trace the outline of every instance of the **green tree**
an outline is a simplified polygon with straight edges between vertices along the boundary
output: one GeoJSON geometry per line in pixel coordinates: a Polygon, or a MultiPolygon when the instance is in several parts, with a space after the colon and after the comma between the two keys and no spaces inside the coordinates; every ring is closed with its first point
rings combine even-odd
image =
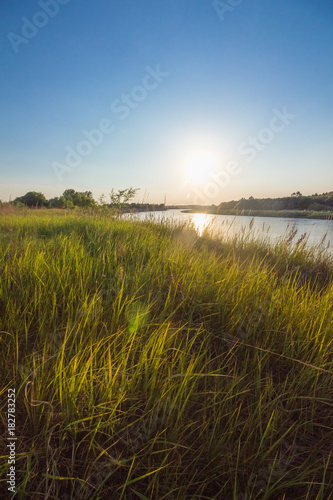
{"type": "Polygon", "coordinates": [[[63,204],[59,197],[55,197],[49,200],[49,207],[52,208],[63,208],[63,204]]]}
{"type": "Polygon", "coordinates": [[[20,202],[30,207],[36,207],[45,206],[49,205],[44,195],[40,192],[37,192],[33,191],[31,192],[27,192],[24,196],[20,197],[18,197],[14,200],[14,204],[20,202]]]}
{"type": "Polygon", "coordinates": [[[113,188],[109,194],[110,198],[110,203],[118,208],[124,207],[130,200],[134,198],[137,192],[140,188],[133,188],[131,187],[126,189],[120,190],[116,193],[113,188]]]}
{"type": "Polygon", "coordinates": [[[66,208],[72,208],[72,206],[85,207],[91,207],[96,205],[96,203],[92,196],[92,191],[78,192],[73,189],[66,189],[63,194],[64,199],[66,208]]]}

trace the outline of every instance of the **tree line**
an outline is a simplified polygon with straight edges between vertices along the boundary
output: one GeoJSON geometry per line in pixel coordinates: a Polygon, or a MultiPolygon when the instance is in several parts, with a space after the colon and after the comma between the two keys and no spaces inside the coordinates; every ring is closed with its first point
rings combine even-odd
{"type": "Polygon", "coordinates": [[[255,198],[251,196],[247,199],[243,198],[237,201],[233,200],[228,202],[222,202],[217,208],[217,213],[221,213],[226,210],[270,210],[274,211],[281,210],[298,210],[321,211],[333,211],[333,191],[321,194],[315,194],[307,196],[304,196],[298,191],[286,197],[276,198],[255,198]]]}
{"type": "Polygon", "coordinates": [[[131,202],[140,188],[128,188],[116,191],[113,188],[109,194],[109,203],[106,202],[106,197],[103,193],[98,199],[98,201],[95,200],[91,191],[80,192],[73,189],[66,189],[61,196],[47,199],[42,192],[31,191],[20,197],[14,199],[13,204],[19,207],[42,208],[49,208],[72,209],[77,207],[84,208],[102,207],[105,208],[129,209],[160,210],[165,209],[164,204],[157,205],[131,202]]]}

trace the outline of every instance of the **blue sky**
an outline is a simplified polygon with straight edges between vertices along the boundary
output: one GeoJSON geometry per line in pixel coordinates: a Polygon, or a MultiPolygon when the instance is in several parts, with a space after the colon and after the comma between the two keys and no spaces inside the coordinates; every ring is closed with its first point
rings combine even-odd
{"type": "Polygon", "coordinates": [[[246,197],[284,196],[298,190],[305,194],[333,191],[333,98],[333,5],[331,0],[225,0],[212,1],[176,0],[98,0],[45,0],[33,1],[13,0],[1,6],[0,145],[1,184],[0,199],[16,198],[31,190],[41,191],[48,197],[59,195],[66,189],[91,190],[96,199],[100,194],[131,186],[141,188],[136,200],[162,203],[166,193],[168,203],[213,203],[246,197]]]}

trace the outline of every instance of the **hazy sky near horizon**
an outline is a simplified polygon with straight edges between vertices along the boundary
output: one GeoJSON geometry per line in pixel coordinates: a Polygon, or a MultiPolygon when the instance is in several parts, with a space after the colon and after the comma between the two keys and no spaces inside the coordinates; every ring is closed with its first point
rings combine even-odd
{"type": "Polygon", "coordinates": [[[154,0],[85,1],[71,0],[12,0],[1,5],[0,33],[1,41],[0,199],[14,198],[32,190],[43,192],[48,198],[59,195],[67,188],[92,191],[94,196],[130,186],[140,188],[137,200],[161,203],[166,193],[168,203],[215,203],[243,197],[285,196],[299,190],[304,194],[319,193],[333,190],[333,98],[333,4],[331,0],[214,0],[154,0]]]}

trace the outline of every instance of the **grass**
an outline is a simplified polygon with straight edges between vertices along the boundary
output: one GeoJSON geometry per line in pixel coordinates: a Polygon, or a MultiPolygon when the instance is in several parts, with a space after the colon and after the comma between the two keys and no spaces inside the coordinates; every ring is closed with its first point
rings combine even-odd
{"type": "Polygon", "coordinates": [[[333,264],[326,251],[307,247],[305,239],[291,247],[292,234],[273,246],[264,239],[253,240],[245,233],[225,242],[204,234],[200,239],[192,227],[126,220],[95,214],[71,214],[64,212],[32,211],[0,217],[1,266],[0,307],[2,395],[1,399],[2,451],[0,488],[6,496],[7,455],[7,388],[16,388],[16,470],[18,499],[137,499],[324,500],[333,499],[333,465],[332,456],[333,424],[333,264]]]}

